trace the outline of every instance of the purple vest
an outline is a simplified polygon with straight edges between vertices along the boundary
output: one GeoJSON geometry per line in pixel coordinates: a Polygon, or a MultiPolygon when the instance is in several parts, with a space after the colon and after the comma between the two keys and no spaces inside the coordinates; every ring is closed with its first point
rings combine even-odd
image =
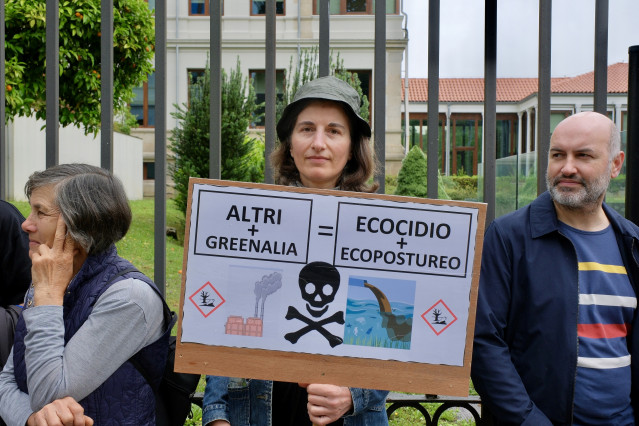
{"type": "MultiPolygon", "coordinates": [[[[134,357],[145,370],[153,383],[149,383],[130,362],[126,362],[119,368],[97,389],[79,402],[84,408],[85,414],[93,419],[96,425],[144,425],[155,426],[155,401],[154,390],[159,384],[165,368],[170,328],[158,340],[139,351],[134,357]]],[[[144,281],[154,289],[165,305],[165,313],[169,311],[155,284],[147,277],[139,272],[129,272],[109,282],[119,272],[133,267],[130,263],[117,255],[115,246],[111,246],[106,252],[88,257],[80,270],[69,286],[65,295],[63,306],[63,316],[65,328],[65,345],[88,318],[97,300],[114,282],[131,277],[144,281]]],[[[25,351],[24,338],[26,334],[25,320],[21,316],[16,327],[13,359],[17,384],[22,392],[28,393],[26,369],[24,355],[25,351]]],[[[171,320],[164,315],[165,328],[171,320]]]]}

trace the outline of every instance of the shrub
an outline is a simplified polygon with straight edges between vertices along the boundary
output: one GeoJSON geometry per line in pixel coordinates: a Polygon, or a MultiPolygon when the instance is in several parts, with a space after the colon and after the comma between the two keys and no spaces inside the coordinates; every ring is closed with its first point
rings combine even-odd
{"type": "Polygon", "coordinates": [[[397,188],[395,192],[396,195],[401,195],[419,197],[427,197],[427,161],[426,157],[422,151],[418,146],[413,146],[402,162],[402,166],[398,174],[397,181],[397,188]]]}
{"type": "Polygon", "coordinates": [[[478,200],[478,176],[454,175],[456,176],[448,176],[442,177],[443,184],[451,200],[478,200]]]}
{"type": "MultiPolygon", "coordinates": [[[[264,160],[263,145],[256,147],[257,140],[248,136],[248,126],[256,108],[254,91],[252,85],[247,85],[247,79],[242,77],[239,60],[236,67],[229,75],[223,70],[222,77],[221,160],[221,178],[226,180],[247,181],[263,181],[264,160]],[[261,160],[255,160],[259,153],[261,160]]],[[[170,171],[175,184],[175,204],[185,214],[188,200],[188,185],[189,177],[209,177],[210,103],[210,71],[207,65],[204,74],[190,88],[190,105],[176,106],[176,112],[171,114],[179,120],[179,124],[174,130],[170,140],[175,162],[170,171]]]]}

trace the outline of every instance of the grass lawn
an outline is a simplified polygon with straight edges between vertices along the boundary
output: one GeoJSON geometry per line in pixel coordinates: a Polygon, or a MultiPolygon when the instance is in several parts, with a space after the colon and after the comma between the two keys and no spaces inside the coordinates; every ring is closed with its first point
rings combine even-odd
{"type": "MultiPolygon", "coordinates": [[[[118,253],[123,257],[130,261],[141,271],[150,277],[154,278],[154,200],[149,200],[131,201],[133,220],[129,232],[117,245],[118,253]]],[[[182,213],[176,209],[173,203],[169,200],[167,204],[166,222],[168,227],[176,228],[179,239],[166,238],[166,299],[169,306],[177,312],[180,300],[183,257],[183,246],[185,222],[182,213]]],[[[395,412],[390,420],[390,426],[410,426],[425,425],[424,420],[416,410],[410,409],[400,409],[395,412]]],[[[473,425],[475,422],[457,421],[452,410],[448,410],[440,421],[439,426],[458,424],[463,425],[473,425]]],[[[201,425],[201,412],[199,407],[193,406],[194,418],[186,421],[185,425],[201,425]]],[[[29,210],[29,206],[27,202],[12,202],[27,217],[29,210]]],[[[425,404],[432,416],[438,404],[425,404]]],[[[198,390],[203,391],[204,384],[202,379],[198,390]]]]}

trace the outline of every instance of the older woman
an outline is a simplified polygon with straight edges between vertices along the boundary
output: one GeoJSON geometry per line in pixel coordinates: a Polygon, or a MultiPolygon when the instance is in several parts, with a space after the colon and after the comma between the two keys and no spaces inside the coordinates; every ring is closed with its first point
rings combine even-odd
{"type": "MultiPolygon", "coordinates": [[[[346,83],[334,77],[324,77],[309,82],[298,90],[292,103],[286,107],[277,125],[277,132],[280,144],[271,157],[274,166],[276,182],[283,185],[368,192],[374,191],[378,185],[368,183],[376,168],[370,145],[371,128],[359,114],[360,100],[356,91],[346,83]]],[[[207,376],[202,423],[209,426],[240,425],[260,426],[265,425],[289,426],[308,425],[388,425],[385,408],[386,391],[381,391],[322,384],[301,384],[207,376]]]]}
{"type": "Polygon", "coordinates": [[[22,226],[29,236],[29,253],[32,263],[32,285],[25,298],[25,308],[17,326],[14,348],[0,377],[0,415],[10,425],[83,424],[112,425],[155,425],[155,408],[154,389],[129,361],[133,357],[143,366],[154,384],[158,383],[165,366],[169,331],[164,302],[153,282],[117,255],[114,243],[125,235],[131,222],[131,211],[121,182],[110,173],[97,167],[81,164],[64,164],[31,175],[24,188],[32,210],[22,226]]]}

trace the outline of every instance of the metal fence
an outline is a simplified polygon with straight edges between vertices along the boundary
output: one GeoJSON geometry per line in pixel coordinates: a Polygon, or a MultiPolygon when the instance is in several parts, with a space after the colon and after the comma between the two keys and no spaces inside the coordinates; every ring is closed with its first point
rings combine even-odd
{"type": "MultiPolygon", "coordinates": [[[[155,255],[154,280],[163,292],[165,286],[166,168],[167,116],[166,93],[166,1],[156,1],[155,17],[156,25],[156,58],[155,191],[155,255]]],[[[485,91],[484,112],[485,140],[494,142],[486,144],[484,179],[484,201],[488,204],[487,221],[491,222],[495,215],[495,143],[496,101],[497,25],[497,0],[485,0],[485,91]]],[[[539,0],[539,83],[537,112],[538,128],[538,192],[543,191],[550,132],[550,93],[552,0],[539,0]]],[[[47,42],[46,99],[47,106],[46,131],[46,163],[47,167],[58,163],[59,82],[58,17],[59,0],[47,0],[47,42]]],[[[102,85],[101,166],[112,171],[113,134],[113,0],[101,0],[102,19],[101,64],[102,85]]],[[[210,178],[220,178],[221,83],[222,21],[222,0],[210,0],[210,27],[211,105],[210,178]]],[[[378,159],[385,159],[385,57],[386,27],[385,0],[374,0],[378,6],[375,13],[375,61],[374,86],[376,97],[374,104],[375,150],[378,159]]],[[[276,0],[266,0],[265,60],[266,68],[266,156],[275,148],[275,106],[276,0]]],[[[606,114],[607,74],[608,0],[597,0],[595,30],[595,110],[606,114]]],[[[428,111],[438,111],[439,51],[439,22],[440,0],[430,0],[423,5],[429,10],[428,29],[428,111]]],[[[320,75],[327,75],[330,40],[329,33],[330,22],[329,0],[320,0],[319,17],[320,75]]],[[[429,132],[428,141],[428,168],[428,197],[437,198],[437,169],[438,132],[429,132]]],[[[7,157],[4,120],[0,122],[0,197],[5,198],[7,157]]],[[[633,110],[635,93],[629,103],[628,163],[637,162],[633,141],[637,136],[637,117],[633,110]]],[[[5,62],[4,26],[0,26],[0,64],[5,62]]],[[[638,197],[631,197],[626,212],[637,212],[638,197]]],[[[429,114],[429,127],[438,128],[438,114],[429,114]]],[[[5,114],[5,91],[0,89],[0,113],[5,114]]],[[[381,186],[380,191],[384,192],[384,167],[376,177],[381,186]]],[[[635,58],[630,67],[631,80],[637,79],[636,62],[635,58]]],[[[628,167],[628,181],[636,180],[634,168],[628,167]]],[[[5,20],[4,1],[0,5],[0,19],[5,20]]],[[[0,87],[5,87],[5,75],[0,73],[0,87]]],[[[265,176],[273,175],[267,161],[265,176]]],[[[424,401],[414,397],[410,404],[424,401]]],[[[407,404],[398,400],[394,404],[407,404]]],[[[635,56],[639,54],[639,49],[635,49],[635,56]]]]}
{"type": "MultiPolygon", "coordinates": [[[[396,411],[407,409],[417,411],[423,419],[426,426],[434,426],[438,425],[440,420],[450,421],[444,418],[446,412],[450,410],[452,415],[458,418],[463,417],[465,419],[474,421],[476,425],[486,424],[482,422],[480,413],[481,399],[477,396],[471,396],[464,398],[450,397],[434,395],[418,395],[390,392],[386,401],[387,405],[386,412],[388,418],[392,420],[392,416],[396,411]]],[[[194,394],[191,398],[191,402],[203,409],[203,393],[199,392],[194,394]]]]}
{"type": "MultiPolygon", "coordinates": [[[[165,1],[157,1],[155,5],[156,59],[155,188],[155,256],[154,279],[162,290],[165,282],[166,172],[167,113],[166,96],[166,51],[167,13],[165,1]]],[[[537,112],[538,140],[537,160],[538,193],[545,189],[544,175],[547,164],[546,154],[550,137],[550,85],[552,0],[539,0],[539,83],[537,112]]],[[[59,77],[59,52],[57,48],[48,48],[59,44],[58,18],[59,0],[46,0],[47,16],[46,125],[46,163],[47,167],[58,163],[59,77]]],[[[101,26],[102,83],[101,166],[113,170],[113,23],[113,0],[101,0],[102,21],[101,26]]],[[[211,68],[210,169],[209,178],[220,178],[222,12],[223,0],[210,0],[210,60],[211,68]]],[[[385,0],[370,0],[380,4],[375,10],[374,86],[376,97],[373,108],[373,124],[375,131],[375,152],[378,159],[385,159],[385,103],[386,25],[385,0]]],[[[496,141],[496,128],[497,0],[485,0],[485,70],[484,123],[485,141],[496,141]]],[[[275,147],[275,112],[276,0],[267,0],[265,18],[265,76],[266,82],[265,139],[267,156],[275,147]]],[[[595,43],[595,111],[606,113],[607,77],[608,0],[596,0],[595,43]]],[[[429,10],[428,27],[428,111],[438,111],[440,0],[430,0],[423,5],[429,10]]],[[[488,204],[487,223],[495,218],[495,143],[486,143],[483,188],[483,201],[488,204]]],[[[319,0],[319,19],[320,75],[328,74],[330,40],[329,31],[330,25],[329,0],[319,0]]],[[[429,132],[427,153],[434,153],[428,156],[428,197],[437,199],[437,154],[439,143],[437,132],[429,132]]],[[[4,121],[0,125],[0,178],[0,197],[5,198],[7,158],[4,121]]],[[[375,178],[380,184],[380,192],[384,191],[384,169],[383,164],[375,178]]],[[[429,127],[438,128],[437,114],[429,114],[429,127]]],[[[267,183],[272,183],[270,166],[267,161],[265,173],[267,183]]],[[[0,90],[0,106],[4,113],[5,92],[0,90]]],[[[0,48],[0,62],[4,63],[5,50],[3,42],[0,48]]],[[[4,1],[0,5],[0,18],[4,20],[4,1]]],[[[629,147],[633,137],[632,124],[629,131],[629,147]]],[[[5,86],[3,73],[0,77],[0,87],[5,86]]],[[[1,27],[0,36],[4,41],[4,27],[1,27]]]]}

